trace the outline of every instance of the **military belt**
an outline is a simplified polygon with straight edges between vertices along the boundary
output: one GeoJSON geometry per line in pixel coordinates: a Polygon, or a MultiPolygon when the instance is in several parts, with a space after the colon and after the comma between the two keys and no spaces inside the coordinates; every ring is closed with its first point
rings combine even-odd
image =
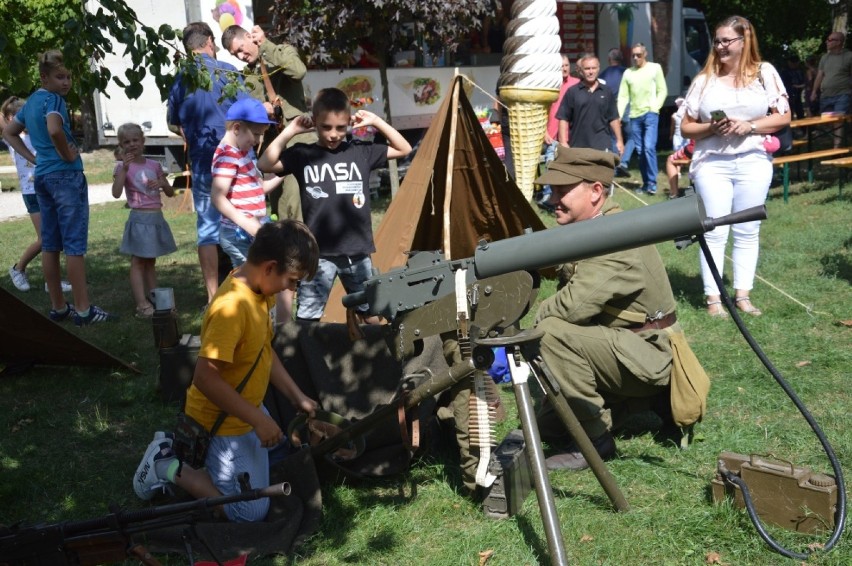
{"type": "Polygon", "coordinates": [[[673,312],[669,314],[653,320],[650,320],[641,326],[628,329],[636,333],[649,330],[658,330],[667,328],[671,326],[677,321],[676,312],[673,312]]]}

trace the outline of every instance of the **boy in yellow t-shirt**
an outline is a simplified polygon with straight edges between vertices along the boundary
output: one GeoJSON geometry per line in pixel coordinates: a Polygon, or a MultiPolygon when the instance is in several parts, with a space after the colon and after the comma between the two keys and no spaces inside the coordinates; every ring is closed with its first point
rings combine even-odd
{"type": "MultiPolygon", "coordinates": [[[[298,280],[313,277],[317,269],[319,253],[316,240],[304,224],[293,219],[262,225],[249,249],[246,263],[232,271],[219,288],[205,314],[201,334],[201,344],[192,384],[187,393],[185,413],[210,430],[222,411],[228,415],[211,440],[205,464],[206,471],[194,469],[180,462],[172,450],[171,439],[158,432],[150,444],[134,476],[133,485],[137,495],[146,500],[168,483],[176,484],[197,498],[236,494],[240,492],[238,477],[247,471],[253,488],[269,486],[268,450],[278,445],[285,435],[261,404],[270,383],[290,399],[296,409],[313,415],[318,403],[305,395],[294,382],[271,347],[274,295],[285,289],[294,290],[298,280]],[[235,390],[256,362],[256,366],[240,392],[235,390]]],[[[243,522],[264,520],[270,500],[263,499],[226,505],[222,510],[229,520],[243,522]]]]}

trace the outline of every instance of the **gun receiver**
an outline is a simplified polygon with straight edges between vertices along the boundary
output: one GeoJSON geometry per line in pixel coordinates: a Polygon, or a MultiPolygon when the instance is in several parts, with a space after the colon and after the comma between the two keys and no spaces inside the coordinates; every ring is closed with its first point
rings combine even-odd
{"type": "Polygon", "coordinates": [[[401,314],[421,307],[454,292],[457,272],[464,269],[466,286],[479,280],[518,271],[538,270],[556,265],[675,239],[686,238],[707,232],[718,226],[767,218],[765,207],[761,206],[716,219],[706,217],[704,206],[697,194],[646,207],[493,242],[480,242],[472,258],[446,260],[440,251],[417,253],[411,256],[406,266],[376,275],[367,281],[363,291],[344,296],[343,305],[350,308],[363,304],[369,304],[369,313],[393,321],[401,314]]]}

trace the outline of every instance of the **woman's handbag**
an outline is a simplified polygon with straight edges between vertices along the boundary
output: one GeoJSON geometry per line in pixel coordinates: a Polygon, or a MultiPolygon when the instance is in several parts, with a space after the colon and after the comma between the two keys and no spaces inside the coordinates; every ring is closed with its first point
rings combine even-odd
{"type": "MultiPolygon", "coordinates": [[[[227,413],[221,411],[210,431],[193,418],[182,411],[178,414],[174,435],[173,449],[180,461],[187,464],[191,467],[197,469],[204,467],[211,440],[225,420],[227,413]]],[[[254,363],[240,383],[235,389],[238,393],[242,391],[257,365],[262,354],[263,346],[260,351],[254,363]]]]}
{"type": "MultiPolygon", "coordinates": [[[[789,124],[772,134],[778,141],[778,148],[775,153],[777,155],[783,155],[792,151],[793,145],[793,137],[792,130],[789,124]]],[[[761,68],[758,73],[758,78],[762,87],[766,90],[761,68]]],[[[771,110],[768,110],[767,115],[772,114],[771,110]]]]}

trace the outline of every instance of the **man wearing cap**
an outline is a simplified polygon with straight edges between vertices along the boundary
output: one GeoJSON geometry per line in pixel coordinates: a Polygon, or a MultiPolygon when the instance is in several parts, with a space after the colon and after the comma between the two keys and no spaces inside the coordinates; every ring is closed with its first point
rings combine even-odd
{"type": "MultiPolygon", "coordinates": [[[[616,454],[611,409],[636,406],[636,399],[650,399],[668,391],[672,362],[671,332],[681,333],[675,314],[675,301],[663,263],[655,247],[651,245],[562,265],[557,293],[542,302],[536,315],[536,326],[545,333],[539,344],[542,358],[558,382],[560,391],[577,417],[602,458],[609,459],[616,454]]],[[[554,191],[551,198],[558,224],[567,225],[621,212],[617,204],[606,199],[619,158],[614,154],[597,150],[560,147],[555,160],[535,183],[549,183],[554,191]]],[[[546,459],[548,469],[585,469],[589,464],[573,442],[551,404],[546,402],[537,417],[542,437],[561,452],[546,459]]]]}
{"type": "MultiPolygon", "coordinates": [[[[244,71],[248,74],[248,82],[252,96],[263,103],[270,115],[276,114],[282,128],[293,119],[309,111],[303,84],[307,69],[296,48],[286,43],[276,44],[269,40],[260,26],[254,26],[250,32],[234,24],[223,31],[222,42],[224,48],[247,65],[244,71]]],[[[302,219],[301,202],[298,184],[294,176],[288,175],[281,186],[275,188],[269,195],[271,213],[280,217],[302,219]]],[[[314,144],[317,140],[316,134],[312,132],[295,136],[288,147],[298,143],[314,144]]],[[[265,136],[260,154],[278,133],[278,129],[270,129],[265,136]]]]}
{"type": "Polygon", "coordinates": [[[199,88],[192,90],[188,89],[182,75],[178,75],[168,96],[168,118],[169,128],[182,136],[187,144],[191,170],[193,201],[197,216],[197,252],[209,303],[218,288],[218,252],[220,215],[211,202],[211,164],[216,147],[225,133],[225,114],[230,106],[241,94],[236,97],[224,97],[223,90],[232,79],[243,83],[234,66],[216,60],[216,47],[213,33],[208,24],[201,22],[192,22],[183,29],[183,43],[186,50],[195,56],[199,69],[205,69],[212,81],[209,89],[199,88]]]}

